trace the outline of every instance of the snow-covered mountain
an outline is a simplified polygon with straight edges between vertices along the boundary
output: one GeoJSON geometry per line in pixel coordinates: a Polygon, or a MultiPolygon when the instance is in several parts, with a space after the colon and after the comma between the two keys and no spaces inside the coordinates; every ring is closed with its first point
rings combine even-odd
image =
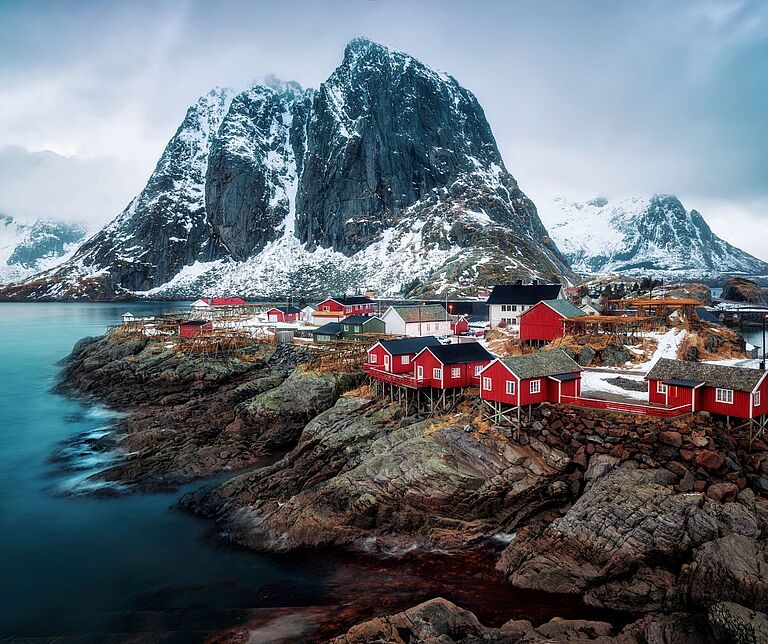
{"type": "Polygon", "coordinates": [[[0,214],[0,285],[19,280],[64,261],[69,254],[73,253],[86,235],[86,230],[82,225],[61,223],[48,220],[40,220],[29,223],[21,222],[8,215],[0,214]]]}
{"type": "Polygon", "coordinates": [[[253,297],[315,295],[366,288],[424,294],[469,293],[489,282],[522,278],[566,281],[574,275],[543,227],[535,208],[505,168],[482,108],[473,95],[448,75],[435,71],[413,58],[362,38],[348,44],[341,64],[318,90],[304,90],[295,83],[266,82],[240,92],[214,90],[191,107],[144,189],[115,220],[87,242],[66,264],[0,292],[2,298],[112,298],[128,296],[177,297],[230,293],[253,297]]]}
{"type": "Polygon", "coordinates": [[[687,211],[677,197],[669,194],[615,200],[600,197],[581,203],[560,198],[538,204],[540,215],[552,238],[576,271],[587,274],[665,274],[690,277],[714,277],[725,274],[768,275],[768,264],[731,245],[715,235],[697,210],[687,211]]]}

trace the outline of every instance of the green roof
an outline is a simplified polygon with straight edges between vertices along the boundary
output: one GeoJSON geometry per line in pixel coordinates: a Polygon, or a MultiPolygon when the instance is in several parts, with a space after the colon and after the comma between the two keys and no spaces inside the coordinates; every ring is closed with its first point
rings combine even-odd
{"type": "Polygon", "coordinates": [[[585,316],[586,313],[571,303],[564,299],[554,299],[552,300],[543,300],[542,302],[550,307],[562,315],[566,318],[575,318],[585,316]]]}
{"type": "Polygon", "coordinates": [[[450,319],[445,308],[438,303],[433,305],[393,306],[394,311],[398,313],[405,322],[421,322],[444,321],[450,319]]]}
{"type": "Polygon", "coordinates": [[[500,358],[501,362],[509,368],[512,373],[522,380],[533,378],[551,376],[582,371],[582,368],[563,351],[559,349],[554,351],[543,351],[528,355],[500,358]]]}

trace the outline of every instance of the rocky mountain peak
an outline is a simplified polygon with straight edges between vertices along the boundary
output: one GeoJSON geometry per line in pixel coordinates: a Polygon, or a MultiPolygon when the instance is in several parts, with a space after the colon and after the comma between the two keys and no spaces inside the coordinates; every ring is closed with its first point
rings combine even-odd
{"type": "Polygon", "coordinates": [[[575,269],[584,273],[616,273],[644,275],[654,274],[707,279],[730,273],[757,275],[768,275],[768,264],[736,248],[715,235],[700,213],[694,210],[688,211],[677,196],[668,194],[655,194],[649,197],[635,197],[615,200],[595,199],[582,203],[559,199],[544,204],[541,212],[550,234],[575,269]]]}
{"type": "Polygon", "coordinates": [[[393,292],[472,294],[489,282],[518,278],[567,279],[573,275],[539,219],[535,208],[505,168],[485,114],[474,96],[453,78],[430,68],[411,56],[362,38],[348,44],[342,62],[317,91],[271,77],[241,92],[215,88],[190,107],[144,189],[118,217],[82,247],[72,262],[10,292],[10,297],[113,297],[134,294],[196,296],[221,289],[252,296],[321,295],[328,290],[348,291],[371,287],[393,292]]]}

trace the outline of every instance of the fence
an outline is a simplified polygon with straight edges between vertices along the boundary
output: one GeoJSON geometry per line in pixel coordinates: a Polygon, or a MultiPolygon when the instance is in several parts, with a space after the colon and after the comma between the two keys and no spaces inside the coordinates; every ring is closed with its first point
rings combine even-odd
{"type": "Polygon", "coordinates": [[[674,418],[692,413],[692,406],[689,404],[671,408],[639,404],[626,403],[579,397],[561,396],[561,403],[581,407],[593,409],[600,409],[615,412],[658,417],[665,418],[674,418]]]}

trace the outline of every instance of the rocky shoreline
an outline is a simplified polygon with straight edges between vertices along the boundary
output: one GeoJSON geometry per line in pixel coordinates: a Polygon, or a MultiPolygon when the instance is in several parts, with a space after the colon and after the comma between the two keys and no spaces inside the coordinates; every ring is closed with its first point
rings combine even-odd
{"type": "MultiPolygon", "coordinates": [[[[360,375],[312,370],[306,349],[260,345],[247,353],[200,356],[176,351],[161,339],[114,333],[80,341],[64,364],[60,391],[100,401],[127,414],[103,446],[117,451],[120,460],[97,476],[142,490],[166,489],[227,471],[233,476],[183,496],[182,506],[215,521],[217,531],[236,544],[263,551],[280,552],[310,548],[333,548],[391,555],[414,552],[464,553],[491,543],[509,542],[498,555],[497,570],[516,588],[574,595],[594,607],[633,615],[620,633],[616,624],[559,620],[536,626],[518,621],[499,627],[484,627],[473,615],[441,599],[357,626],[336,641],[490,641],[757,642],[768,635],[768,547],[768,504],[762,496],[768,486],[765,444],[746,446],[739,436],[704,417],[670,423],[550,407],[541,407],[518,438],[485,424],[476,401],[468,399],[448,416],[429,418],[404,417],[399,407],[371,397],[360,375]]],[[[237,642],[244,632],[226,636],[237,642]]]]}

